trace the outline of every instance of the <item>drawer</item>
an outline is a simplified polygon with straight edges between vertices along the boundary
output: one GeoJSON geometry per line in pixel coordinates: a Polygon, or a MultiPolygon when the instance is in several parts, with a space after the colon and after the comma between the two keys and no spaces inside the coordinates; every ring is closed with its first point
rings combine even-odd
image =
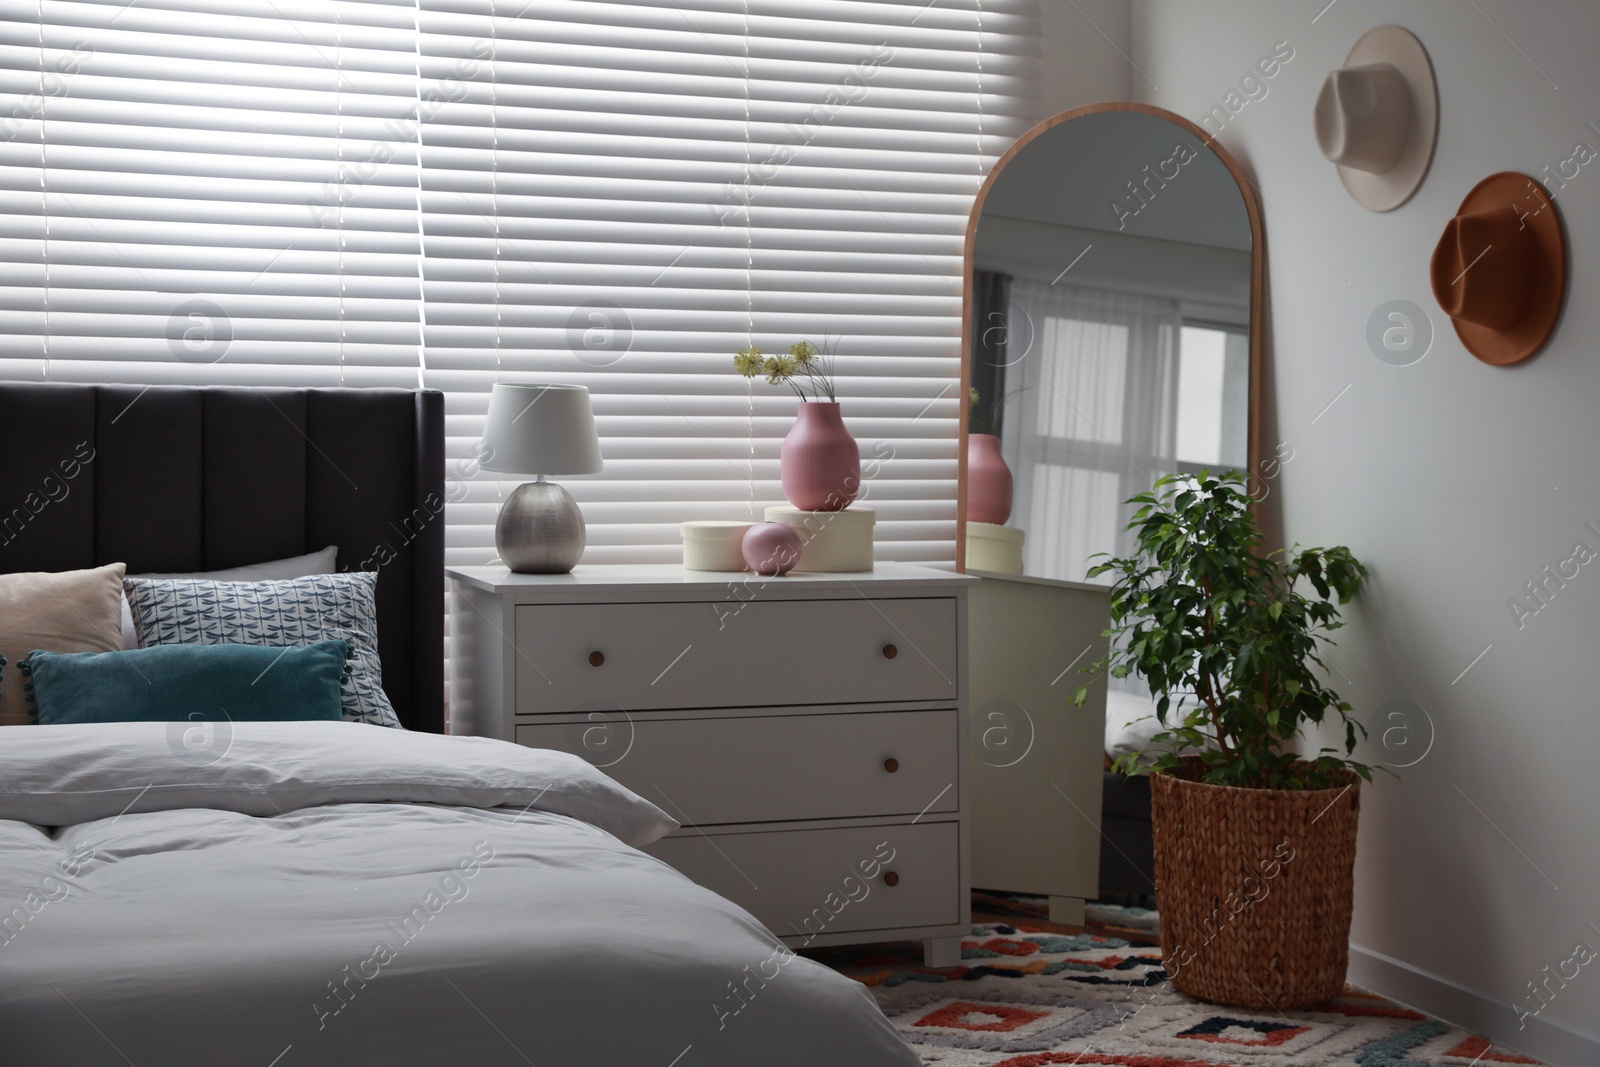
{"type": "Polygon", "coordinates": [[[775,934],[787,937],[953,924],[961,922],[959,832],[955,822],[908,825],[668,837],[646,847],[645,851],[667,862],[699,884],[743,906],[775,934]]]}
{"type": "Polygon", "coordinates": [[[959,740],[956,710],[902,712],[796,715],[667,721],[594,712],[590,720],[571,724],[518,723],[515,738],[519,744],[570,751],[605,769],[606,773],[687,824],[699,825],[929,813],[955,811],[958,802],[959,740]]]}
{"type": "Polygon", "coordinates": [[[956,600],[940,598],[552,605],[519,605],[515,610],[515,714],[563,713],[605,707],[647,709],[788,705],[956,699],[958,692],[956,600]]]}

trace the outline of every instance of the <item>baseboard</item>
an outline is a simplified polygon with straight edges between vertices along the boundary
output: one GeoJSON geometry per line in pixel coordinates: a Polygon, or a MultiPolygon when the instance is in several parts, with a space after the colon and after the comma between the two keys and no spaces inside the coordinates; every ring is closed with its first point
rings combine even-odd
{"type": "Polygon", "coordinates": [[[1483,1036],[1495,1044],[1538,1059],[1553,1067],[1589,1067],[1600,1062],[1600,1035],[1586,1033],[1540,1016],[1528,1017],[1522,1028],[1512,1007],[1459,984],[1373,950],[1351,944],[1348,978],[1352,983],[1483,1036]]]}

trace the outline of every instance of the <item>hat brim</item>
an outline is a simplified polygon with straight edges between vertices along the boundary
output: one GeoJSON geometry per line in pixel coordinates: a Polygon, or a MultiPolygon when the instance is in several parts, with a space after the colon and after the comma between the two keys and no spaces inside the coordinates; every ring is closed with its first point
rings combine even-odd
{"type": "Polygon", "coordinates": [[[1523,222],[1534,234],[1539,250],[1530,303],[1521,319],[1508,329],[1498,330],[1453,317],[1455,332],[1469,352],[1480,361],[1494,365],[1511,365],[1527,359],[1539,352],[1552,336],[1563,306],[1566,288],[1567,259],[1565,234],[1553,199],[1542,185],[1526,174],[1502,171],[1479,182],[1465,197],[1457,213],[1463,215],[1520,205],[1523,222]]]}
{"type": "Polygon", "coordinates": [[[1400,159],[1386,171],[1375,173],[1341,165],[1337,166],[1340,179],[1350,196],[1360,205],[1376,212],[1392,211],[1405,203],[1421,185],[1433,160],[1438,124],[1438,95],[1431,62],[1423,45],[1412,33],[1398,26],[1388,25],[1371,29],[1356,42],[1344,64],[1346,68],[1386,62],[1398,70],[1409,88],[1412,107],[1411,131],[1400,159]]]}

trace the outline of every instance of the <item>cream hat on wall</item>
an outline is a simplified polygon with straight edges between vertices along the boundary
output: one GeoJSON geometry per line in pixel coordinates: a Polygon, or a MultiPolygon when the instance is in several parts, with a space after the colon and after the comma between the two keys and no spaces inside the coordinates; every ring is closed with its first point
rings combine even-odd
{"type": "Polygon", "coordinates": [[[1375,212],[1390,211],[1404,203],[1423,182],[1433,155],[1438,122],[1438,97],[1431,63],[1421,41],[1400,26],[1388,25],[1371,29],[1356,42],[1342,68],[1329,74],[1315,106],[1315,131],[1323,154],[1337,165],[1340,178],[1355,202],[1375,212]]]}

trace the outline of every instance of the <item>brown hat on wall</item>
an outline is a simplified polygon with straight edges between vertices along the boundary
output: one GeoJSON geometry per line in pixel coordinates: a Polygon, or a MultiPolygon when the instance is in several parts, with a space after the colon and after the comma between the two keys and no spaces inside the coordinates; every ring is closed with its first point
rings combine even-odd
{"type": "Polygon", "coordinates": [[[1563,229],[1554,204],[1543,186],[1531,177],[1515,172],[1501,172],[1484,179],[1469,192],[1433,252],[1430,271],[1433,292],[1469,353],[1488,364],[1507,365],[1527,359],[1540,350],[1552,334],[1564,301],[1567,260],[1563,229]]]}

